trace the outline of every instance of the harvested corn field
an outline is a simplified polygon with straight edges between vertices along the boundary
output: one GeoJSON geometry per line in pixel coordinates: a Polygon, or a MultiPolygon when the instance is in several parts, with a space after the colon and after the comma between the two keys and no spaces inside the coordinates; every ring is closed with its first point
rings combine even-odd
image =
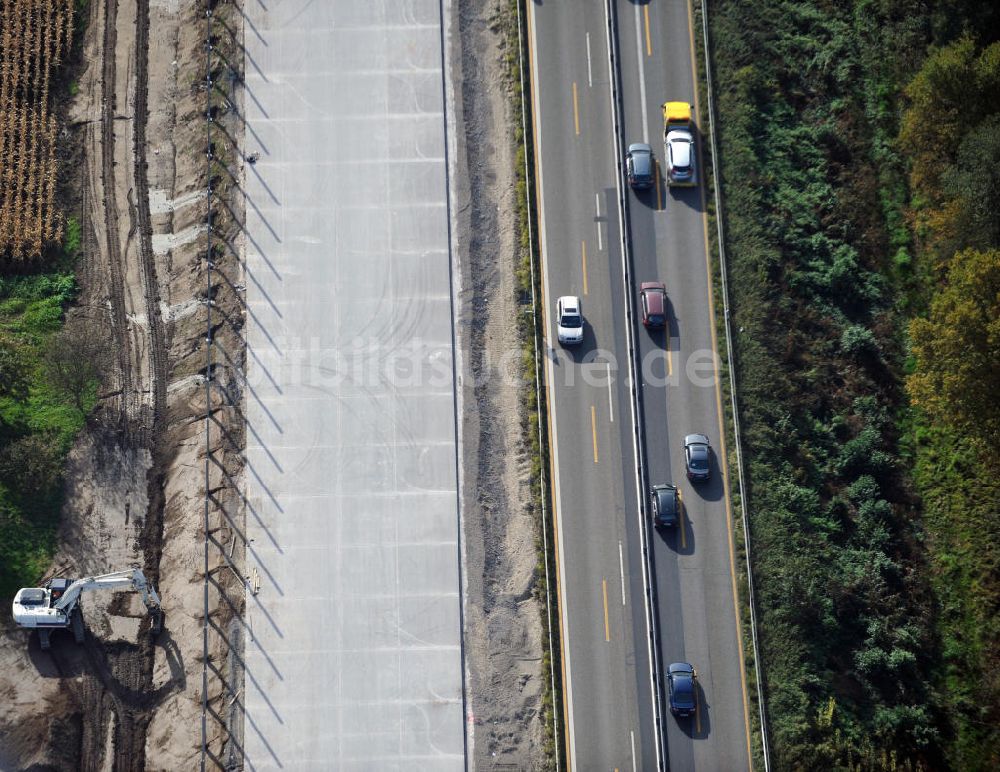
{"type": "Polygon", "coordinates": [[[0,255],[22,260],[40,256],[44,245],[61,238],[62,219],[55,205],[57,165],[55,149],[58,122],[50,112],[50,82],[52,73],[59,67],[71,44],[73,25],[73,0],[0,0],[0,128],[0,255]]]}

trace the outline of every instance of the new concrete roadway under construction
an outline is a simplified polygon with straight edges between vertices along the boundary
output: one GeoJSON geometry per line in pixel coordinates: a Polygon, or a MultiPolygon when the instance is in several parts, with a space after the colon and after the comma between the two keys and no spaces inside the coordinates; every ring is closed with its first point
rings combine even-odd
{"type": "Polygon", "coordinates": [[[463,769],[465,763],[453,335],[442,23],[446,17],[438,0],[280,1],[245,4],[246,153],[259,153],[259,161],[246,167],[247,419],[248,567],[260,573],[260,592],[247,597],[246,746],[247,769],[463,769]]]}

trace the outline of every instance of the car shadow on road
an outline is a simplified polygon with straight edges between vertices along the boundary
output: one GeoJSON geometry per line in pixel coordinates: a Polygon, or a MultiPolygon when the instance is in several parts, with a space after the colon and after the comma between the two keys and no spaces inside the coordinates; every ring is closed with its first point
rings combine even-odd
{"type": "Polygon", "coordinates": [[[696,715],[678,722],[683,732],[693,740],[706,740],[711,732],[711,711],[703,688],[699,680],[695,684],[697,707],[696,715]]]}
{"type": "Polygon", "coordinates": [[[632,193],[637,201],[648,209],[658,211],[661,207],[662,194],[658,195],[658,190],[663,190],[664,185],[659,173],[659,163],[654,166],[657,170],[655,173],[659,180],[659,185],[655,184],[648,188],[642,189],[630,188],[632,193]]]}
{"type": "Polygon", "coordinates": [[[666,546],[678,555],[692,555],[695,550],[695,534],[688,514],[685,510],[677,527],[654,526],[657,537],[663,541],[666,546]]]}
{"type": "Polygon", "coordinates": [[[702,197],[699,184],[691,187],[685,187],[675,186],[667,188],[669,197],[678,202],[699,213],[703,212],[702,197]]]}
{"type": "Polygon", "coordinates": [[[670,350],[679,353],[680,331],[679,319],[676,313],[675,306],[671,300],[668,286],[665,307],[666,325],[664,331],[664,342],[670,350]],[[676,340],[676,347],[673,345],[676,340]]]}
{"type": "Polygon", "coordinates": [[[656,346],[664,349],[670,340],[670,315],[667,311],[667,319],[665,327],[659,328],[643,327],[647,335],[656,346]]]}
{"type": "Polygon", "coordinates": [[[719,460],[714,447],[710,449],[710,462],[711,476],[709,480],[695,482],[691,480],[690,489],[694,495],[706,501],[716,502],[724,498],[724,488],[722,471],[719,466],[719,460]]]}
{"type": "Polygon", "coordinates": [[[576,364],[586,363],[588,354],[593,358],[593,354],[597,349],[597,340],[591,324],[585,320],[583,324],[583,340],[579,344],[567,345],[554,341],[548,345],[548,355],[557,368],[567,361],[576,364]]]}
{"type": "Polygon", "coordinates": [[[676,542],[674,546],[675,552],[682,555],[692,555],[695,551],[696,540],[692,520],[681,497],[681,515],[678,526],[674,534],[676,542]]]}

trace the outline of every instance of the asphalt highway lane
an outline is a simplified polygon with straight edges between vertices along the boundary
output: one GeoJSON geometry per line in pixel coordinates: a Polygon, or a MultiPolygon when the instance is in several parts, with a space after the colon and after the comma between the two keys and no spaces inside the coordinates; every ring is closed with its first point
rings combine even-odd
{"type": "Polygon", "coordinates": [[[611,124],[606,24],[603,4],[592,0],[579,3],[542,2],[529,8],[538,188],[541,213],[543,300],[546,313],[546,360],[560,582],[568,748],[572,765],[578,769],[652,769],[656,764],[649,657],[630,401],[624,375],[627,359],[623,279],[611,124]],[[553,314],[557,296],[579,295],[586,322],[584,344],[566,350],[556,342],[553,314]]]}
{"type": "MultiPolygon", "coordinates": [[[[744,679],[735,602],[731,507],[727,494],[712,301],[712,278],[707,252],[707,223],[704,213],[704,171],[699,163],[697,188],[667,188],[663,174],[665,157],[661,104],[666,101],[695,102],[693,44],[688,2],[673,0],[642,4],[618,0],[619,24],[626,142],[649,141],[658,160],[659,186],[642,195],[631,194],[630,219],[636,295],[640,281],[664,281],[668,295],[668,334],[639,332],[637,350],[644,363],[642,392],[646,457],[650,483],[672,482],[680,487],[684,504],[683,526],[675,532],[653,532],[650,554],[656,589],[662,663],[689,661],[698,671],[698,711],[693,719],[674,719],[667,711],[664,722],[670,769],[737,770],[749,768],[748,730],[744,679]],[[693,484],[686,479],[682,439],[691,432],[709,435],[714,451],[711,481],[693,484]],[[656,353],[667,350],[670,359],[662,363],[656,353]]],[[[708,126],[697,126],[699,136],[705,141],[708,126]]]]}
{"type": "MultiPolygon", "coordinates": [[[[662,667],[676,660],[690,661],[699,671],[698,710],[694,719],[677,721],[661,705],[669,766],[673,769],[737,770],[749,768],[749,735],[735,593],[731,513],[726,491],[720,401],[701,168],[696,189],[667,189],[660,165],[657,187],[639,197],[629,191],[632,283],[627,289],[621,263],[605,5],[598,0],[529,3],[535,141],[548,357],[546,361],[558,550],[569,749],[572,766],[579,769],[653,769],[657,760],[642,545],[636,470],[628,381],[628,339],[624,292],[637,293],[640,281],[658,280],[667,283],[669,329],[665,335],[636,330],[635,351],[641,365],[642,426],[649,482],[676,482],[685,500],[683,526],[672,534],[649,529],[649,568],[662,667]],[[587,324],[584,344],[571,352],[558,347],[552,316],[557,296],[580,295],[587,324]],[[715,452],[712,481],[695,487],[685,480],[682,441],[692,431],[710,435],[715,452]],[[621,596],[612,601],[616,570],[621,579],[621,596]],[[601,362],[611,363],[607,379],[598,378],[601,362]]],[[[640,141],[650,143],[659,162],[663,161],[661,102],[695,101],[693,43],[687,2],[636,3],[617,0],[625,145],[640,141]]]]}

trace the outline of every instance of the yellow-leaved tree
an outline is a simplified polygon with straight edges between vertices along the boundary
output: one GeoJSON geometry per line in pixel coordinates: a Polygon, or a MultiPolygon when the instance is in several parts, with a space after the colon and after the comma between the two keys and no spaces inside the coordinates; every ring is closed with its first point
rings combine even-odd
{"type": "Polygon", "coordinates": [[[955,254],[949,265],[946,281],[931,301],[928,317],[912,319],[909,329],[916,368],[907,379],[907,389],[913,403],[928,413],[932,419],[953,427],[985,444],[995,458],[1000,448],[1000,249],[981,250],[968,249],[955,254]]]}

